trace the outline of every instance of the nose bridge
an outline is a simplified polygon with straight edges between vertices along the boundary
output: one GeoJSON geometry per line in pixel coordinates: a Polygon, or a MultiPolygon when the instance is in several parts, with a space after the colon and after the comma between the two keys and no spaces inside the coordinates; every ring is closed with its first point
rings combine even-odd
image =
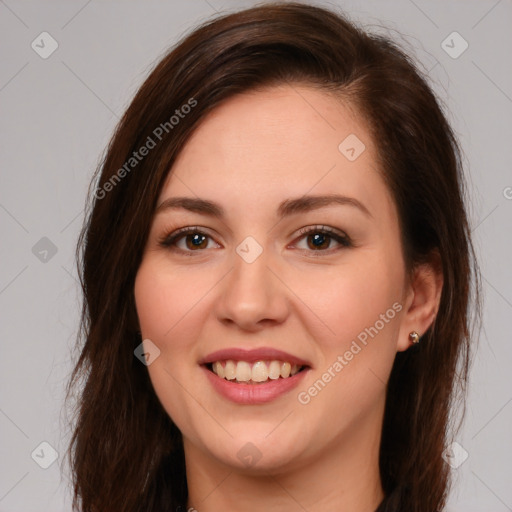
{"type": "Polygon", "coordinates": [[[271,269],[275,262],[270,249],[262,245],[254,237],[248,236],[235,249],[231,257],[232,269],[224,283],[218,302],[217,314],[220,319],[228,319],[246,329],[254,328],[263,320],[283,321],[287,312],[285,288],[276,277],[271,269]]]}

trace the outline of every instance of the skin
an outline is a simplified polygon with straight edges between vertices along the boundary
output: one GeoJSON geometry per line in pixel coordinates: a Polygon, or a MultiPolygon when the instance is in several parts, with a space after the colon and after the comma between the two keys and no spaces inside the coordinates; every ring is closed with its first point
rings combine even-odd
{"type": "Polygon", "coordinates": [[[378,456],[385,401],[385,388],[396,353],[410,347],[409,332],[424,333],[432,322],[438,307],[443,277],[424,264],[408,280],[402,253],[397,210],[377,165],[377,152],[368,130],[358,113],[332,96],[299,83],[234,96],[210,113],[190,138],[175,163],[162,190],[158,204],[171,197],[183,196],[213,200],[225,209],[224,220],[182,209],[165,209],[155,215],[135,286],[136,305],[143,339],[150,339],[162,352],[147,368],[158,399],[183,434],[189,492],[188,506],[203,512],[223,510],[260,511],[332,511],[373,512],[384,496],[379,475],[378,456]],[[214,391],[197,362],[212,351],[231,347],[256,348],[266,346],[281,349],[309,361],[312,368],[299,387],[267,404],[239,406],[214,391]],[[308,404],[299,403],[297,393],[308,390],[366,328],[374,325],[395,303],[402,309],[389,321],[308,404]],[[369,215],[354,206],[337,204],[279,219],[275,211],[281,201],[306,195],[341,194],[355,199],[367,207],[369,215]],[[298,234],[301,227],[328,226],[349,236],[354,245],[346,247],[329,238],[316,251],[310,236],[298,234]],[[167,234],[186,226],[200,226],[207,237],[199,250],[183,236],[175,249],[158,244],[167,234]],[[349,134],[355,134],[367,147],[355,161],[349,161],[337,148],[349,134]],[[235,250],[248,235],[254,238],[264,251],[253,263],[247,263],[235,250]],[[262,457],[249,468],[237,457],[238,451],[250,441],[262,457]]]}

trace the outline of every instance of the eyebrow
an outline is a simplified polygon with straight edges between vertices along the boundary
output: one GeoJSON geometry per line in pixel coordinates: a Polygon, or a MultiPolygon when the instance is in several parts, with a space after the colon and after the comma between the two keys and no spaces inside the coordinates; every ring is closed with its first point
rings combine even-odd
{"type": "MultiPolygon", "coordinates": [[[[367,216],[373,218],[373,216],[364,204],[354,198],[335,194],[330,195],[312,196],[312,195],[286,200],[280,203],[277,212],[278,217],[282,218],[297,214],[311,211],[335,204],[354,207],[358,209],[367,216]]],[[[221,219],[225,218],[225,211],[222,206],[215,202],[199,198],[183,197],[173,197],[165,200],[157,206],[156,215],[170,209],[184,209],[196,213],[202,214],[221,219]]]]}

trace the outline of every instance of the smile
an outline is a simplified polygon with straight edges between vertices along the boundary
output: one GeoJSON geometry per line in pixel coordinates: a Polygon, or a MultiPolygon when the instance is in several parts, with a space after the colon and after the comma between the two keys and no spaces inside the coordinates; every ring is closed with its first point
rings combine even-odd
{"type": "Polygon", "coordinates": [[[258,361],[252,364],[246,361],[238,361],[228,360],[226,361],[217,361],[212,364],[210,369],[221,378],[230,381],[236,381],[237,383],[254,384],[260,384],[270,380],[285,379],[295,375],[305,367],[285,361],[274,360],[270,361],[258,361]]]}
{"type": "Polygon", "coordinates": [[[238,348],[224,349],[210,354],[199,361],[200,365],[213,389],[222,397],[238,404],[253,405],[271,402],[288,393],[299,384],[312,369],[310,362],[283,351],[268,347],[250,350],[238,348]]]}

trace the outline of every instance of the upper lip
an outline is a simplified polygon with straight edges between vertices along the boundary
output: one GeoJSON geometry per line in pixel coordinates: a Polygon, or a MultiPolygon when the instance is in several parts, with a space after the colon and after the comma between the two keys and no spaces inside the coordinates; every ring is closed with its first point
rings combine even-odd
{"type": "Polygon", "coordinates": [[[229,348],[216,351],[209,354],[200,360],[198,364],[208,364],[213,362],[226,360],[245,361],[249,363],[253,363],[258,361],[271,360],[277,360],[287,362],[301,366],[311,366],[311,363],[303,359],[283,351],[269,347],[264,347],[256,349],[248,350],[240,348],[229,348]]]}

